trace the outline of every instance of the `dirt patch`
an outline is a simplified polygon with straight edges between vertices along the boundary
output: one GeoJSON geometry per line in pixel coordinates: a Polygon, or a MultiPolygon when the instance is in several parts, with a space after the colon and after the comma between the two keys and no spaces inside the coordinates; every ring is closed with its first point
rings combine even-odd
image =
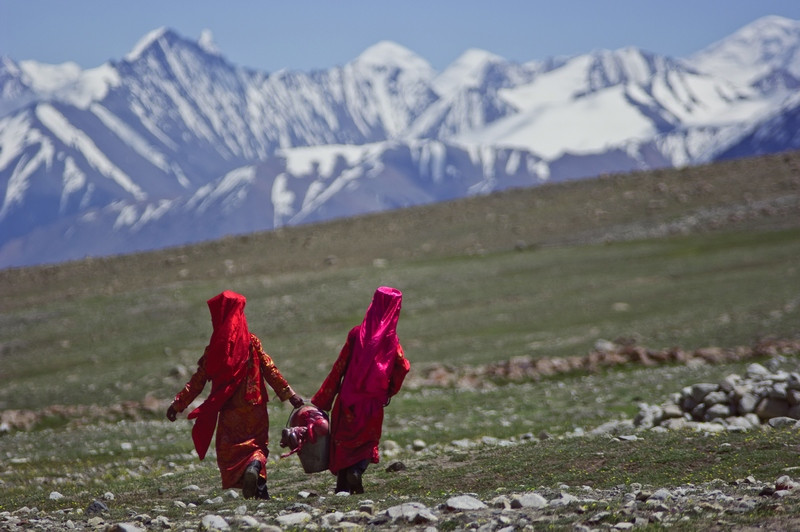
{"type": "Polygon", "coordinates": [[[92,424],[99,422],[113,422],[121,419],[134,420],[140,420],[166,411],[168,401],[158,399],[151,395],[147,395],[142,401],[126,401],[116,404],[106,406],[96,405],[52,405],[39,410],[12,409],[0,411],[0,432],[14,430],[30,431],[48,420],[59,420],[67,424],[78,426],[92,424]]]}
{"type": "Polygon", "coordinates": [[[671,364],[694,364],[698,363],[719,364],[748,360],[800,354],[800,339],[765,339],[752,346],[742,346],[731,348],[705,347],[690,351],[677,348],[654,350],[627,340],[622,339],[615,342],[609,342],[595,349],[586,355],[560,358],[549,358],[517,357],[504,361],[484,365],[458,367],[442,364],[433,364],[414,372],[406,381],[405,386],[412,388],[437,387],[450,387],[464,389],[477,389],[494,386],[499,382],[509,381],[513,382],[534,381],[547,377],[579,372],[596,372],[603,369],[632,364],[649,367],[671,364]]]}

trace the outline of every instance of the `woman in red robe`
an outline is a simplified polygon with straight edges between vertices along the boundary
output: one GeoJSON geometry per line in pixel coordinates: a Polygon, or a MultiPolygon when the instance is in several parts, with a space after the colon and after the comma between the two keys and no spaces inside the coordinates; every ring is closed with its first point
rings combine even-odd
{"type": "Polygon", "coordinates": [[[381,436],[384,408],[399,390],[410,367],[397,336],[396,329],[401,307],[402,294],[399,290],[389,287],[379,287],[375,292],[362,323],[349,331],[346,341],[331,371],[311,401],[318,408],[328,411],[333,406],[330,418],[331,430],[331,444],[329,462],[329,470],[337,476],[336,492],[363,493],[362,476],[368,464],[379,462],[378,444],[381,436]]]}
{"type": "Polygon", "coordinates": [[[204,459],[216,427],[216,452],[223,488],[241,488],[245,498],[269,498],[266,483],[266,460],[268,455],[269,423],[267,408],[268,396],[264,381],[268,383],[282,401],[289,400],[294,407],[304,404],[303,399],[295,393],[281,374],[270,357],[263,349],[259,338],[249,332],[244,311],[246,300],[244,296],[231,291],[225,291],[207,301],[211,315],[213,330],[210,341],[198,363],[197,370],[186,385],[177,395],[167,411],[167,418],[172,421],[200,394],[209,379],[212,383],[211,392],[205,401],[188,415],[188,419],[196,419],[192,432],[194,445],[200,459],[204,459]]]}

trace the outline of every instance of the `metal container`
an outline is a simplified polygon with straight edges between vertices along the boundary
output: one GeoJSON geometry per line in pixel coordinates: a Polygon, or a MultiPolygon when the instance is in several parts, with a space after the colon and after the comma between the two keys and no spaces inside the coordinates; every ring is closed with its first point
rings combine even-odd
{"type": "Polygon", "coordinates": [[[297,453],[305,473],[313,473],[328,470],[330,441],[328,414],[312,405],[307,404],[293,411],[288,421],[287,425],[293,427],[306,426],[310,418],[314,418],[319,419],[320,414],[324,419],[325,435],[318,435],[315,442],[307,441],[302,442],[297,453]]]}

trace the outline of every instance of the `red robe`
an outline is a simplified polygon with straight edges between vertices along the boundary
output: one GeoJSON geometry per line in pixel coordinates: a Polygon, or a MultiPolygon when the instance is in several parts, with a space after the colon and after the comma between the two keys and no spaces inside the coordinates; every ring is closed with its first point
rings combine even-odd
{"type": "Polygon", "coordinates": [[[244,312],[244,296],[227,291],[209,300],[214,330],[209,344],[199,361],[197,370],[183,389],[176,395],[173,406],[177,412],[183,411],[202,391],[207,381],[212,380],[212,390],[205,402],[187,416],[196,419],[192,434],[196,450],[200,459],[204,458],[216,426],[216,451],[223,489],[241,487],[241,477],[250,461],[257,460],[262,463],[260,475],[266,478],[266,467],[269,421],[267,410],[268,395],[264,380],[271,386],[281,400],[288,400],[294,393],[268,354],[264,352],[260,340],[248,331],[244,312]]]}
{"type": "Polygon", "coordinates": [[[329,469],[333,474],[364,459],[376,464],[379,460],[378,444],[381,437],[384,407],[399,390],[410,367],[396,334],[402,295],[399,290],[387,287],[380,287],[375,294],[362,324],[351,329],[335,363],[320,388],[310,401],[322,410],[331,410],[331,443],[329,469]]]}

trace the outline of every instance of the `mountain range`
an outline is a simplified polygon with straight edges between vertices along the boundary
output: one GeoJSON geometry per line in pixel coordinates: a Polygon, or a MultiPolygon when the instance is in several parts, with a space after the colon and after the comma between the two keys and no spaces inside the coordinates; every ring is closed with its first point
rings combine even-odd
{"type": "Polygon", "coordinates": [[[155,249],[235,235],[447,200],[500,190],[636,170],[684,166],[800,148],[800,21],[769,15],[686,58],[672,58],[631,47],[519,64],[482,50],[468,50],[441,72],[435,71],[426,60],[395,42],[377,42],[347,64],[326,70],[261,72],[230,64],[205,31],[196,42],[164,27],[145,35],[123,59],[85,70],[74,64],[51,65],[0,57],[0,269],[155,249]]]}

